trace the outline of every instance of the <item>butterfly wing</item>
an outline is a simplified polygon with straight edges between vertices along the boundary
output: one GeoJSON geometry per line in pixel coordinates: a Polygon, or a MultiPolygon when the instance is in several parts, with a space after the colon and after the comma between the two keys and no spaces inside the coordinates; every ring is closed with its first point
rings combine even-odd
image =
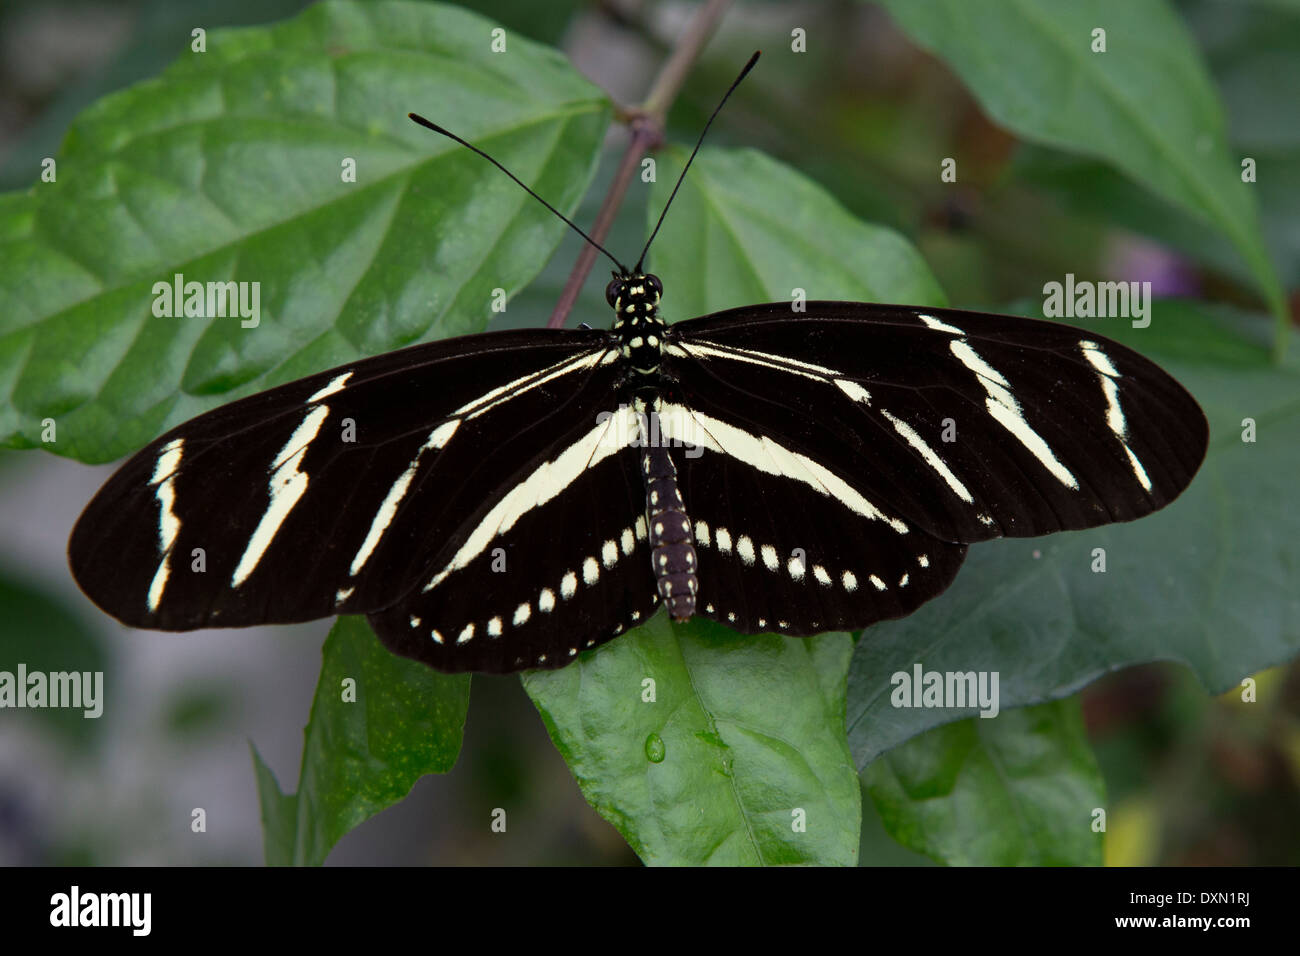
{"type": "Polygon", "coordinates": [[[942,540],[967,544],[1000,536],[1031,536],[1139,518],[1168,504],[1190,483],[1206,452],[1209,428],[1197,403],[1172,377],[1137,352],[1093,333],[1046,321],[942,309],[813,302],[805,315],[793,315],[785,302],[736,310],[671,326],[666,373],[679,381],[683,399],[695,411],[724,421],[745,422],[755,434],[781,436],[790,447],[848,480],[863,496],[942,540]]]}
{"type": "Polygon", "coordinates": [[[799,635],[865,627],[878,621],[904,616],[948,587],[965,557],[965,546],[943,541],[893,515],[877,516],[812,468],[785,468],[789,474],[778,474],[778,463],[790,460],[781,442],[769,438],[765,458],[755,467],[750,443],[730,429],[693,422],[683,432],[699,436],[707,426],[710,433],[700,458],[675,454],[683,498],[693,523],[698,569],[697,613],[748,633],[772,632],[799,635]]]}
{"type": "Polygon", "coordinates": [[[603,643],[650,617],[658,600],[646,541],[645,496],[635,454],[627,451],[626,437],[635,426],[625,410],[602,423],[585,421],[550,452],[519,471],[502,491],[471,515],[463,530],[438,557],[423,580],[396,604],[369,616],[374,629],[390,650],[441,670],[507,673],[529,668],[553,669],[567,664],[580,652],[603,643]]]}
{"type": "Polygon", "coordinates": [[[841,303],[809,303],[806,317],[784,303],[745,308],[671,326],[664,373],[674,384],[659,406],[665,434],[699,451],[675,451],[687,510],[696,524],[701,613],[742,630],[806,634],[837,627],[860,627],[908,613],[948,587],[970,543],[1000,536],[1031,536],[1142,517],[1173,500],[1189,483],[1205,453],[1208,426],[1196,402],[1166,373],[1132,350],[1093,334],[1053,323],[974,313],[841,303]]]}
{"type": "Polygon", "coordinates": [[[303,621],[340,613],[370,612],[390,606],[418,584],[443,551],[455,547],[467,517],[534,462],[554,455],[574,421],[593,421],[602,409],[612,408],[616,378],[604,332],[525,330],[438,341],[340,367],[225,405],[169,431],[124,464],[86,507],[70,538],[69,559],[75,579],[97,605],[126,624],[164,630],[303,621]]]}

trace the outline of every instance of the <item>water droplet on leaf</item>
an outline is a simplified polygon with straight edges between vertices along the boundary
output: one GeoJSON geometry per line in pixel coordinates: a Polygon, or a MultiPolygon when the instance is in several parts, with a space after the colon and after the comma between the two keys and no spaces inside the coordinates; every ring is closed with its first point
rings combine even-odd
{"type": "Polygon", "coordinates": [[[664,760],[666,753],[666,748],[663,740],[658,733],[652,733],[646,738],[645,745],[645,753],[648,760],[654,763],[659,763],[664,760]]]}

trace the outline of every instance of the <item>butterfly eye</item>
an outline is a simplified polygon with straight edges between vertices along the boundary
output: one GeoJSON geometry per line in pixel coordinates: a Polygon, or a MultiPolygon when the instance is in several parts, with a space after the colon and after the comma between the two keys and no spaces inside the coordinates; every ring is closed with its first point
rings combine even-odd
{"type": "Polygon", "coordinates": [[[662,296],[663,289],[662,284],[659,278],[652,274],[647,274],[645,278],[647,287],[656,296],[662,296]]]}
{"type": "Polygon", "coordinates": [[[622,279],[616,277],[606,286],[605,295],[608,303],[611,307],[615,306],[617,300],[622,290],[624,284],[622,279]]]}

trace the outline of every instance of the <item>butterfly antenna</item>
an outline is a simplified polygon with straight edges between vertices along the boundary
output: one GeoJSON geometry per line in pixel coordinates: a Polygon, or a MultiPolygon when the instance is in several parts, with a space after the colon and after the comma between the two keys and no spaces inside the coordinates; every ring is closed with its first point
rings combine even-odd
{"type": "Polygon", "coordinates": [[[453,133],[424,117],[414,113],[408,113],[409,118],[420,125],[442,135],[467,148],[490,162],[555,215],[567,224],[595,248],[609,258],[618,268],[621,274],[628,275],[628,269],[582,229],[539,195],[495,159],[482,150],[453,133]]]}
{"type": "Polygon", "coordinates": [[[756,51],[751,57],[724,95],[705,125],[694,148],[675,185],[653,231],[646,243],[633,273],[641,273],[645,258],[652,243],[663,222],[667,212],[681,185],[712,123],[730,96],[754,66],[761,55],[761,51],[756,51]]]}

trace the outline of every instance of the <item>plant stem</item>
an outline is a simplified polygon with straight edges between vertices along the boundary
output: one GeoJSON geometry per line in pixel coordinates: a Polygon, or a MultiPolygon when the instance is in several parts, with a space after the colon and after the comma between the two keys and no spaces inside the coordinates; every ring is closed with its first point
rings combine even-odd
{"type": "MultiPolygon", "coordinates": [[[[658,73],[642,106],[628,111],[631,136],[613,180],[590,231],[592,238],[602,245],[617,214],[634,174],[644,154],[662,142],[666,114],[690,71],[730,4],[731,0],[707,0],[683,32],[667,61],[658,73]]],[[[597,250],[589,244],[584,244],[547,324],[548,328],[562,328],[595,261],[597,250]]]]}

